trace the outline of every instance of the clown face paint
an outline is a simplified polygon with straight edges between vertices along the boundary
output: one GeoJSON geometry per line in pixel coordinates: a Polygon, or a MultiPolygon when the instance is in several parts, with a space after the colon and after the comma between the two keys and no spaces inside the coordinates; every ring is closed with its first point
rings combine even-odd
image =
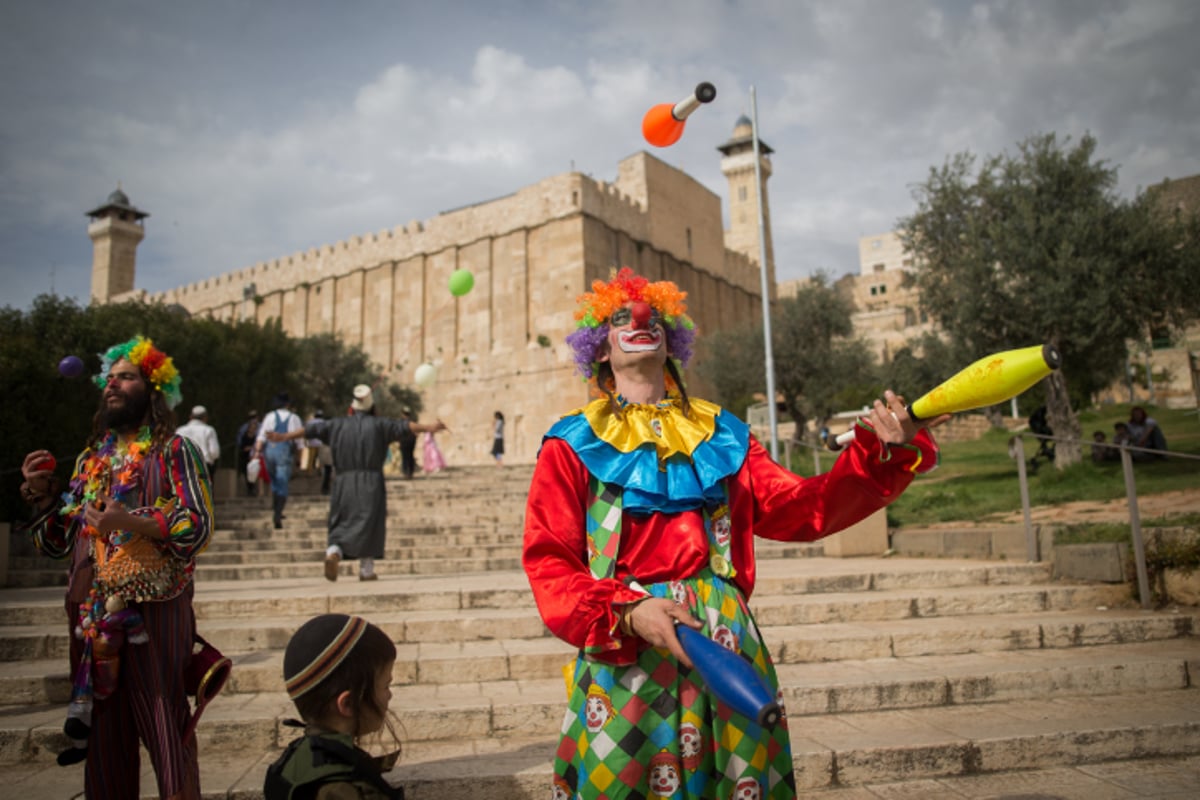
{"type": "Polygon", "coordinates": [[[666,362],[666,337],[660,317],[645,302],[635,302],[615,311],[609,320],[608,351],[601,360],[610,360],[614,370],[648,357],[666,362]]]}

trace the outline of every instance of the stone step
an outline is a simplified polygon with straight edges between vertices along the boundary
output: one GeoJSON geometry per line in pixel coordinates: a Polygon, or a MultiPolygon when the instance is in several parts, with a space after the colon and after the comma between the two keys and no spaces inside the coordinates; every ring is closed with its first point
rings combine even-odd
{"type": "MultiPolygon", "coordinates": [[[[238,549],[234,548],[208,549],[200,558],[199,569],[242,566],[269,566],[282,563],[312,563],[323,562],[327,544],[323,531],[321,537],[306,544],[302,542],[291,542],[284,546],[277,542],[275,547],[238,549]]],[[[412,546],[394,545],[390,543],[385,547],[383,559],[376,561],[381,564],[387,562],[412,562],[416,564],[431,560],[455,559],[480,560],[503,558],[519,561],[522,549],[521,542],[507,543],[459,545],[428,544],[412,546]]],[[[33,571],[43,566],[43,562],[27,558],[15,558],[11,560],[12,568],[19,571],[33,571]]]]}
{"type": "MultiPolygon", "coordinates": [[[[761,627],[777,665],[1081,648],[1130,642],[1200,641],[1193,638],[1200,629],[1200,612],[1154,614],[1137,610],[1112,610],[1103,612],[1059,611],[1030,614],[948,617],[888,621],[884,624],[854,623],[761,627]]],[[[547,633],[535,615],[521,619],[502,609],[449,620],[444,613],[375,613],[370,618],[398,643],[394,681],[399,684],[452,684],[559,678],[564,664],[572,660],[575,650],[547,633]],[[519,637],[495,637],[500,622],[518,628],[519,637]]],[[[199,626],[207,639],[236,661],[232,692],[281,691],[281,653],[301,617],[228,620],[199,626]]],[[[39,689],[48,698],[65,697],[70,688],[65,666],[69,641],[63,626],[16,629],[0,628],[0,658],[19,665],[0,675],[0,696],[32,697],[39,689]]]]}
{"type": "MultiPolygon", "coordinates": [[[[965,613],[1116,606],[1130,602],[1125,585],[1051,583],[1048,565],[984,563],[963,560],[877,559],[844,560],[815,557],[760,559],[752,606],[763,624],[783,625],[815,621],[850,621],[856,619],[887,619],[965,613]]],[[[250,616],[311,615],[333,611],[371,615],[378,612],[443,609],[514,608],[532,611],[533,603],[527,578],[519,568],[461,576],[388,574],[386,562],[380,562],[381,577],[377,582],[341,581],[329,583],[318,571],[304,577],[275,579],[268,583],[200,576],[194,605],[199,620],[250,616]]],[[[8,625],[61,625],[65,614],[61,587],[47,586],[0,590],[0,617],[8,625]]],[[[345,562],[342,574],[351,574],[353,562],[345,562]]]]}
{"type": "MultiPolygon", "coordinates": [[[[1193,689],[1075,699],[1021,701],[988,708],[988,714],[953,707],[913,711],[885,711],[804,719],[791,738],[797,791],[804,793],[829,791],[831,798],[902,797],[957,797],[928,785],[945,778],[1102,764],[1136,758],[1193,756],[1200,745],[1200,693],[1193,689]],[[854,788],[883,784],[879,794],[855,792],[854,788]],[[904,791],[901,781],[912,784],[909,794],[904,791]],[[1032,727],[1023,723],[1031,718],[1039,722],[1032,727]]],[[[536,738],[523,737],[500,741],[414,744],[388,779],[403,786],[415,797],[485,797],[491,800],[531,800],[547,796],[556,737],[536,738]]],[[[994,793],[962,796],[1029,797],[1092,796],[1073,792],[1068,795],[1011,795],[1011,788],[1022,783],[1007,777],[994,782],[994,793]]],[[[250,769],[241,785],[250,790],[270,759],[263,759],[262,766],[250,769]]],[[[1187,791],[1186,777],[1175,785],[1187,791]]],[[[1144,784],[1133,784],[1135,797],[1144,784]]],[[[1127,795],[1112,793],[1098,796],[1119,797],[1127,795]]]]}
{"type": "MultiPolygon", "coordinates": [[[[508,544],[522,545],[523,530],[497,530],[486,525],[470,528],[462,526],[438,526],[426,525],[395,529],[389,526],[387,541],[388,546],[414,547],[433,542],[450,546],[466,546],[508,544]]],[[[286,529],[274,530],[269,527],[262,529],[237,531],[226,529],[215,532],[201,559],[215,552],[255,550],[279,550],[297,547],[324,546],[326,539],[326,528],[295,531],[286,529]]]]}
{"type": "MultiPolygon", "coordinates": [[[[491,572],[501,570],[514,570],[520,568],[520,552],[507,552],[496,556],[447,558],[433,557],[376,561],[375,572],[400,576],[419,575],[453,575],[491,572]]],[[[198,566],[195,573],[198,584],[210,580],[233,581],[258,581],[265,580],[322,577],[324,573],[323,558],[306,562],[262,562],[253,564],[198,566]]],[[[358,562],[347,560],[340,565],[339,575],[352,580],[358,577],[358,562]]]]}
{"type": "MultiPolygon", "coordinates": [[[[986,704],[954,705],[804,716],[789,711],[797,789],[805,792],[1021,770],[1069,767],[1131,759],[1194,756],[1200,751],[1200,690],[1185,688],[1000,700],[986,704]]],[[[402,727],[405,750],[400,766],[387,776],[417,797],[485,797],[496,800],[546,797],[557,734],[528,732],[546,725],[524,713],[511,717],[484,711],[471,697],[444,697],[435,711],[406,711],[399,696],[391,701],[402,727]]],[[[207,792],[258,798],[264,769],[297,732],[281,724],[291,713],[286,703],[263,695],[240,701],[237,706],[214,701],[198,728],[202,771],[207,792]],[[242,760],[231,783],[214,784],[238,758],[242,760]]],[[[0,764],[49,764],[61,746],[62,709],[41,708],[6,717],[0,764]]],[[[915,794],[882,796],[932,797],[927,787],[915,786],[915,794]]],[[[560,694],[557,720],[566,706],[560,694]]]]}
{"type": "MultiPolygon", "coordinates": [[[[974,702],[1027,696],[1032,692],[1116,692],[1134,688],[1186,688],[1200,655],[1200,642],[1193,638],[1168,638],[1125,645],[1118,642],[1090,644],[1087,651],[1064,647],[891,657],[798,663],[776,661],[791,713],[804,714],[974,702]]],[[[556,702],[562,687],[561,668],[573,660],[574,652],[552,639],[533,642],[499,642],[489,646],[431,644],[421,647],[400,644],[394,678],[396,685],[411,688],[413,702],[407,707],[418,707],[421,694],[457,693],[470,681],[473,690],[495,702],[511,694],[513,681],[520,681],[522,703],[549,686],[550,700],[556,702]]],[[[21,661],[7,667],[0,683],[7,701],[28,704],[67,702],[70,690],[63,659],[21,661]]],[[[283,692],[281,648],[244,652],[228,650],[236,665],[225,695],[283,692]]]]}
{"type": "MultiPolygon", "coordinates": [[[[418,546],[394,546],[389,543],[384,550],[384,558],[377,563],[392,562],[419,562],[437,559],[441,560],[458,558],[471,560],[503,558],[519,562],[522,549],[520,542],[514,543],[458,546],[429,544],[418,546]]],[[[307,546],[296,545],[288,549],[252,550],[239,551],[231,550],[206,551],[202,558],[204,565],[210,567],[249,566],[281,562],[288,563],[323,562],[326,549],[326,542],[323,536],[319,541],[315,540],[307,546]]]]}
{"type": "MultiPolygon", "coordinates": [[[[788,631],[798,653],[806,646],[805,627],[819,625],[839,642],[865,641],[868,631],[884,630],[890,638],[888,647],[906,649],[930,634],[923,620],[1001,614],[1002,638],[1029,646],[1033,637],[1043,644],[1072,636],[1089,641],[1098,637],[1087,632],[1087,624],[1113,624],[1127,640],[1138,633],[1128,630],[1142,624],[1159,639],[1167,629],[1180,636],[1200,632],[1200,624],[1194,614],[1150,615],[1106,605],[1124,593],[1123,588],[1102,586],[969,587],[938,590],[881,590],[862,600],[859,592],[794,597],[772,596],[756,597],[751,605],[763,631],[788,631]],[[1064,623],[1039,612],[1069,612],[1074,626],[1068,633],[1064,623]],[[1009,619],[1025,622],[1023,629],[1010,626],[1009,619]],[[877,623],[892,622],[881,630],[877,623]]],[[[367,613],[399,643],[539,638],[549,635],[531,601],[512,606],[505,600],[499,608],[462,607],[461,598],[451,593],[415,592],[368,596],[373,610],[364,612],[345,599],[327,605],[322,598],[309,598],[306,606],[314,615],[329,607],[348,613],[367,613]]],[[[197,617],[206,637],[221,649],[236,652],[284,646],[288,635],[306,616],[298,616],[297,597],[277,597],[272,600],[247,598],[236,601],[197,600],[197,617]]],[[[0,661],[19,660],[66,652],[67,634],[62,604],[52,602],[8,608],[6,618],[19,624],[0,627],[0,661]]],[[[982,637],[982,627],[973,633],[982,637]]]]}

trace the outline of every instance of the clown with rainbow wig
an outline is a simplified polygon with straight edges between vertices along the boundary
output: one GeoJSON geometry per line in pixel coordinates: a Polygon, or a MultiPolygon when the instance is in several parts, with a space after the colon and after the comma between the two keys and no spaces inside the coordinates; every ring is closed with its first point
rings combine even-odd
{"type": "Polygon", "coordinates": [[[64,732],[74,745],[57,757],[62,766],[84,761],[84,794],[89,798],[140,797],[140,749],[149,753],[160,798],[200,798],[197,741],[184,733],[193,717],[184,678],[197,636],[192,598],[195,559],[206,547],[212,530],[213,514],[209,474],[194,443],[176,434],[172,408],[181,400],[181,378],[172,359],[149,339],[138,335],[99,354],[101,369],[94,381],[101,391],[91,437],[77,459],[65,491],[58,483],[49,451],[35,450],[24,457],[22,494],[35,511],[29,527],[35,545],[43,554],[68,561],[67,600],[72,692],[64,732]]]}
{"type": "Polygon", "coordinates": [[[744,422],[710,402],[687,396],[681,373],[690,358],[695,334],[682,291],[671,281],[652,282],[626,268],[579,297],[576,330],[567,337],[579,371],[601,397],[557,421],[544,436],[528,497],[523,561],[541,616],[553,633],[580,651],[569,671],[569,705],[555,757],[554,791],[585,800],[614,796],[692,798],[730,797],[745,790],[760,798],[793,798],[796,793],[786,716],[770,730],[720,703],[708,693],[675,634],[675,625],[688,625],[745,658],[784,702],[771,659],[748,605],[756,580],[754,537],[793,542],[813,541],[847,528],[895,500],[917,474],[935,468],[939,454],[930,434],[909,418],[902,399],[889,391],[859,423],[856,437],[827,474],[805,479],[776,464],[744,422]]]}

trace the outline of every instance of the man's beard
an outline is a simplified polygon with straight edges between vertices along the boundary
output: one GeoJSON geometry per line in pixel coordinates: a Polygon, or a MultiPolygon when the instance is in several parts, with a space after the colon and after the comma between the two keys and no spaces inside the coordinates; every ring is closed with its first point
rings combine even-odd
{"type": "Polygon", "coordinates": [[[149,396],[145,391],[135,394],[123,394],[124,402],[118,407],[111,407],[106,404],[103,409],[104,426],[109,429],[120,431],[127,431],[140,427],[145,420],[149,404],[149,396]]]}

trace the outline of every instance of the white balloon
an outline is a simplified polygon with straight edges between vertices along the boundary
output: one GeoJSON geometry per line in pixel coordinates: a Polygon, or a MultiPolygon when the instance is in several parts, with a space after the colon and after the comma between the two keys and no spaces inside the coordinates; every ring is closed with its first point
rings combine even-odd
{"type": "Polygon", "coordinates": [[[424,388],[432,386],[436,378],[436,369],[431,363],[423,363],[416,368],[414,375],[414,380],[417,385],[424,388]]]}

